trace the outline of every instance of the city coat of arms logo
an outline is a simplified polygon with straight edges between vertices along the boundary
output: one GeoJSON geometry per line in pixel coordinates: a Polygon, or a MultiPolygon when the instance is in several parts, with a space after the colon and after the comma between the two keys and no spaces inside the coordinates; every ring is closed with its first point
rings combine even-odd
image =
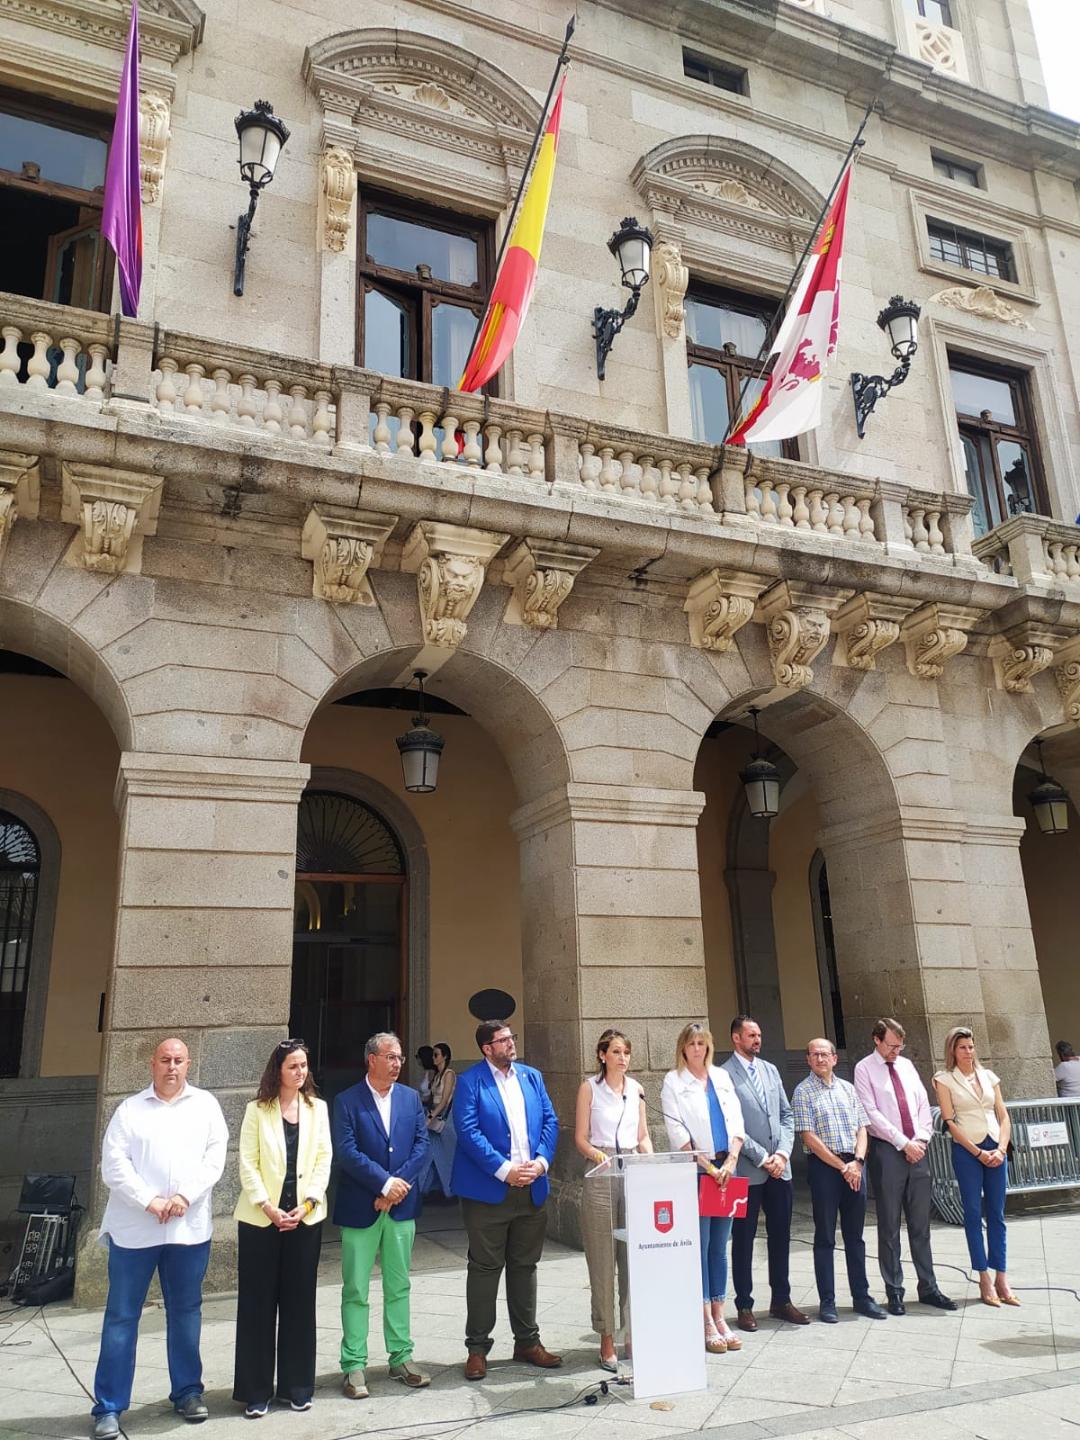
{"type": "Polygon", "coordinates": [[[654,1201],[654,1221],[655,1229],[660,1233],[665,1234],[672,1230],[674,1222],[673,1211],[673,1204],[670,1200],[654,1201]]]}

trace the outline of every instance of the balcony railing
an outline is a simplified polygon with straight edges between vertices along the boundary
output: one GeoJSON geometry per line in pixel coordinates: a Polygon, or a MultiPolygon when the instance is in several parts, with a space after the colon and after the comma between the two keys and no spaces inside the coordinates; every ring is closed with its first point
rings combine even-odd
{"type": "Polygon", "coordinates": [[[1052,586],[1080,590],[1080,526],[1061,523],[1045,516],[1022,514],[1011,518],[974,542],[973,553],[995,573],[1012,576],[1022,585],[1052,586]]]}
{"type": "MultiPolygon", "coordinates": [[[[755,527],[782,545],[810,544],[860,554],[937,557],[946,563],[971,563],[970,498],[853,477],[805,463],[751,456],[743,449],[721,447],[488,399],[346,366],[333,366],[0,293],[0,399],[5,394],[55,394],[88,405],[141,402],[173,429],[212,444],[215,432],[249,437],[253,450],[267,445],[301,459],[307,454],[366,455],[379,464],[418,466],[497,479],[508,487],[593,496],[645,514],[670,512],[707,523],[755,527]]],[[[1038,573],[1071,579],[1079,561],[1070,526],[1050,537],[1038,573]]]]}
{"type": "Polygon", "coordinates": [[[905,18],[907,27],[907,50],[913,57],[931,66],[939,73],[964,82],[969,81],[969,74],[963,36],[960,31],[917,15],[907,14],[905,18]]]}

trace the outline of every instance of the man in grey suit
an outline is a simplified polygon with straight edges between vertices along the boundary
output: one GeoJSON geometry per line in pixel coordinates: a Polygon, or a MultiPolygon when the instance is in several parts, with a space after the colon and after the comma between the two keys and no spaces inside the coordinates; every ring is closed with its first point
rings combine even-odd
{"type": "Polygon", "coordinates": [[[723,1067],[732,1079],[742,1110],[746,1134],[736,1173],[749,1179],[747,1216],[733,1227],[732,1264],[738,1327],[753,1333],[758,1327],[753,1308],[752,1256],[759,1214],[764,1210],[766,1224],[771,1316],[795,1324],[809,1324],[809,1318],[792,1303],[789,1276],[789,1255],[793,1191],[790,1157],[794,1142],[794,1115],[777,1068],[760,1058],[762,1034],[759,1024],[746,1014],[739,1014],[731,1023],[732,1054],[723,1067]]]}

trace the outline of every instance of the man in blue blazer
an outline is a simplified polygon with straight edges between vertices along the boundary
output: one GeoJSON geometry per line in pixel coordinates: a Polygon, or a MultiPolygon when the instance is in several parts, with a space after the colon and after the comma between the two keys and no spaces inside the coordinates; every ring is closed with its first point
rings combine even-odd
{"type": "Polygon", "coordinates": [[[341,1362],[344,1395],[354,1400],[368,1397],[365,1372],[368,1356],[370,1276],[377,1256],[382,1274],[385,1343],[392,1377],[415,1389],[428,1385],[430,1379],[412,1364],[413,1346],[410,1321],[410,1264],[421,1197],[416,1182],[428,1162],[429,1146],[425,1114],[418,1093],[397,1081],[404,1058],[399,1038],[391,1033],[378,1033],[365,1042],[366,1078],[337,1096],[332,1116],[332,1137],[338,1184],[333,1220],[341,1229],[343,1285],[341,1306],[342,1326],[341,1362]]]}
{"type": "Polygon", "coordinates": [[[462,1200],[463,1217],[469,1243],[467,1277],[466,1380],[483,1380],[495,1321],[500,1277],[505,1267],[507,1308],[515,1341],[514,1358],[545,1369],[560,1366],[562,1357],[549,1353],[541,1344],[536,1318],[536,1272],[546,1232],[547,1171],[554,1156],[558,1132],[557,1118],[539,1071],[516,1062],[516,1038],[504,1021],[484,1021],[476,1029],[476,1040],[484,1058],[458,1078],[453,1101],[453,1120],[458,1139],[450,1187],[462,1200]]]}

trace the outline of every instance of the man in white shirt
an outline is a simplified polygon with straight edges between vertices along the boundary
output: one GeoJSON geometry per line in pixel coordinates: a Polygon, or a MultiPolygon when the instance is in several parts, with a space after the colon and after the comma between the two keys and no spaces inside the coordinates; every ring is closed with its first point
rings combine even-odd
{"type": "Polygon", "coordinates": [[[99,1235],[109,1248],[109,1294],[103,1324],[92,1415],[94,1440],[111,1440],[119,1434],[119,1416],[129,1407],[135,1367],[138,1325],[151,1279],[157,1270],[165,1304],[171,1403],[184,1419],[195,1424],[205,1420],[200,1349],[202,1283],[208,1263],[212,1228],[211,1193],[225,1166],[228,1132],[219,1104],[211,1094],[187,1083],[190,1058],[185,1042],[173,1037],[158,1044],[151,1061],[152,1085],[120,1103],[110,1122],[103,1141],[102,1178],[110,1193],[99,1235]]]}

